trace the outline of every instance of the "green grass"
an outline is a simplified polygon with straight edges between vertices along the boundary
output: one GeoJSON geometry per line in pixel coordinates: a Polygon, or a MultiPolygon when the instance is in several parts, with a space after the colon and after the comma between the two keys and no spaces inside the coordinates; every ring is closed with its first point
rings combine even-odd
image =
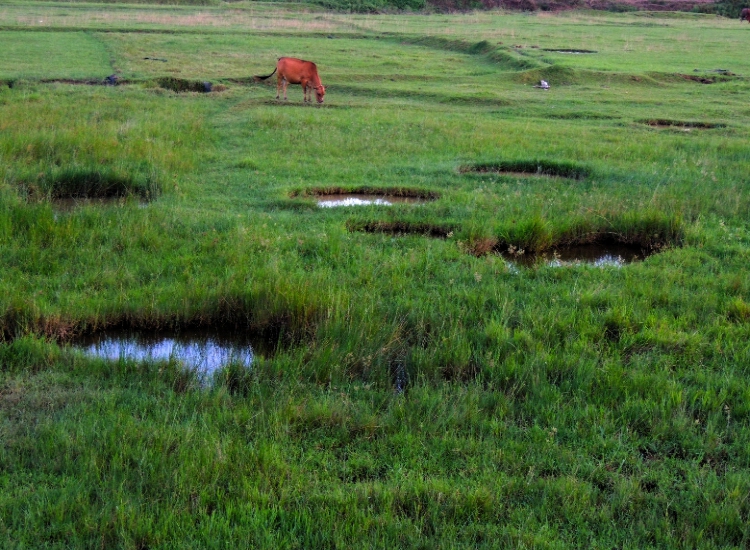
{"type": "Polygon", "coordinates": [[[24,41],[0,66],[0,546],[9,548],[338,547],[744,548],[750,539],[750,389],[750,318],[749,133],[747,61],[739,52],[736,21],[693,16],[575,13],[534,16],[492,13],[366,17],[260,4],[202,7],[11,3],[0,8],[0,43],[24,41]],[[110,327],[166,329],[202,325],[239,328],[280,346],[276,353],[261,353],[250,371],[228,364],[207,387],[176,361],[143,363],[88,358],[65,343],[78,334],[110,327]],[[627,267],[516,268],[492,251],[503,245],[533,251],[575,242],[632,242],[659,252],[627,267]],[[303,106],[300,87],[291,87],[288,102],[276,102],[274,85],[253,82],[252,74],[269,74],[278,55],[297,55],[316,61],[327,92],[324,106],[303,106]],[[420,205],[319,209],[311,197],[322,190],[364,190],[437,197],[420,205]],[[38,52],[64,50],[73,40],[99,51],[68,66],[38,52]],[[56,196],[126,195],[114,203],[58,209],[56,196]],[[673,75],[698,69],[729,68],[737,75],[705,85],[673,75]],[[227,89],[210,93],[165,89],[163,79],[213,82],[227,89]],[[116,71],[126,83],[113,87],[41,80],[91,80],[116,71]],[[597,49],[590,57],[542,52],[545,47],[597,49]],[[50,16],[51,29],[33,29],[25,18],[50,16]],[[549,92],[531,87],[541,77],[551,82],[549,92]]]}
{"type": "Polygon", "coordinates": [[[70,33],[57,33],[53,32],[34,33],[20,31],[0,33],[0,48],[3,52],[4,58],[1,77],[6,79],[45,78],[68,78],[72,79],[94,77],[103,78],[112,73],[106,49],[104,45],[93,36],[80,32],[70,33]]]}

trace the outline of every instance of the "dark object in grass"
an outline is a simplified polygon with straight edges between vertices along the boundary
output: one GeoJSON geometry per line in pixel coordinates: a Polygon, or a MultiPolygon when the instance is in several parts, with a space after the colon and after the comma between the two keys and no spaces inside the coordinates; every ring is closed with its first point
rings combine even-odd
{"type": "Polygon", "coordinates": [[[525,176],[532,176],[561,177],[573,179],[583,179],[589,176],[590,172],[588,168],[567,162],[560,162],[541,160],[519,160],[517,161],[502,161],[486,163],[477,163],[460,167],[458,172],[465,173],[495,173],[525,176]]]}
{"type": "Polygon", "coordinates": [[[396,360],[391,365],[391,372],[395,393],[399,394],[403,394],[408,383],[408,377],[403,360],[396,360]]]}
{"type": "Polygon", "coordinates": [[[116,86],[118,84],[119,78],[120,77],[115,74],[113,74],[106,77],[103,82],[104,85],[112,86],[116,86]]]}
{"type": "Polygon", "coordinates": [[[168,60],[164,58],[146,57],[142,58],[145,60],[150,60],[163,62],[167,62],[168,60]]]}
{"type": "Polygon", "coordinates": [[[203,91],[204,93],[208,93],[212,91],[212,83],[210,82],[204,81],[203,84],[203,91]]]}

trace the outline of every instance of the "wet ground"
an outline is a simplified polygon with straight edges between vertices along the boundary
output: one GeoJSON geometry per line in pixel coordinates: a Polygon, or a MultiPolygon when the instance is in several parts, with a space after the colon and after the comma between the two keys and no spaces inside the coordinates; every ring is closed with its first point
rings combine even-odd
{"type": "Polygon", "coordinates": [[[327,208],[334,207],[361,206],[376,205],[411,204],[423,204],[429,201],[423,198],[396,196],[350,193],[352,194],[341,194],[319,195],[316,198],[318,202],[318,206],[327,208]]]}
{"type": "Polygon", "coordinates": [[[547,265],[553,267],[561,267],[581,265],[590,265],[600,267],[620,267],[635,262],[642,261],[652,253],[639,246],[620,244],[588,244],[566,247],[562,247],[541,253],[529,254],[517,249],[511,248],[500,253],[505,259],[514,264],[526,267],[531,267],[537,265],[547,265]]]}
{"type": "Polygon", "coordinates": [[[136,361],[177,361],[187,368],[207,377],[229,363],[238,364],[248,368],[252,365],[254,354],[259,345],[265,349],[271,347],[258,341],[251,341],[247,334],[234,332],[224,332],[212,329],[199,329],[174,332],[164,332],[119,330],[103,332],[85,337],[70,344],[88,355],[114,361],[124,359],[136,361]]]}

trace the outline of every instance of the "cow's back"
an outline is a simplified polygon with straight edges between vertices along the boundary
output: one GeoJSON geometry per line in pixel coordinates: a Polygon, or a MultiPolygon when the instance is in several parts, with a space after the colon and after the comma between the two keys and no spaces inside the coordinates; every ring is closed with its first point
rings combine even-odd
{"type": "Polygon", "coordinates": [[[281,76],[285,78],[291,83],[298,83],[303,80],[307,81],[313,79],[317,74],[317,68],[315,63],[294,58],[282,57],[277,64],[277,68],[281,76]]]}

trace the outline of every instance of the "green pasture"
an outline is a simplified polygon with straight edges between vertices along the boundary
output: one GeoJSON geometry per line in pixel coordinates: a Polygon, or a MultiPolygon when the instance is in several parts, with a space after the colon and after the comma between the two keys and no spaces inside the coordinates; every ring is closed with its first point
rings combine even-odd
{"type": "Polygon", "coordinates": [[[688,14],[564,14],[350,15],[297,6],[247,3],[195,7],[12,2],[0,10],[0,173],[0,545],[4,548],[329,548],[333,547],[420,548],[743,548],[750,544],[750,279],[750,171],[750,69],[742,47],[750,30],[734,20],[688,14]],[[241,329],[265,343],[250,369],[228,364],[207,384],[175,360],[143,362],[91,358],[70,345],[76,336],[109,328],[180,329],[199,326],[241,329]],[[498,254],[509,248],[526,253],[589,241],[634,243],[654,254],[624,267],[516,265],[498,254]],[[324,105],[303,105],[300,86],[289,86],[289,102],[275,101],[275,77],[262,84],[251,76],[270,73],[281,54],[316,60],[327,91],[324,105]],[[436,197],[423,204],[320,209],[314,193],[365,189],[436,197]],[[212,93],[175,92],[173,79],[213,83],[212,93]],[[112,199],[63,209],[57,199],[85,196],[112,199]],[[557,54],[542,48],[591,49],[597,54],[557,54]],[[122,79],[117,87],[97,84],[113,72],[122,79]],[[542,167],[547,175],[523,173],[528,167],[542,167]],[[548,91],[533,87],[541,78],[551,83],[548,91]]]}
{"type": "Polygon", "coordinates": [[[96,38],[82,32],[68,33],[46,33],[2,32],[0,36],[0,50],[2,50],[4,59],[1,71],[4,78],[64,78],[75,79],[100,74],[104,76],[111,73],[107,52],[103,44],[96,38]]]}

